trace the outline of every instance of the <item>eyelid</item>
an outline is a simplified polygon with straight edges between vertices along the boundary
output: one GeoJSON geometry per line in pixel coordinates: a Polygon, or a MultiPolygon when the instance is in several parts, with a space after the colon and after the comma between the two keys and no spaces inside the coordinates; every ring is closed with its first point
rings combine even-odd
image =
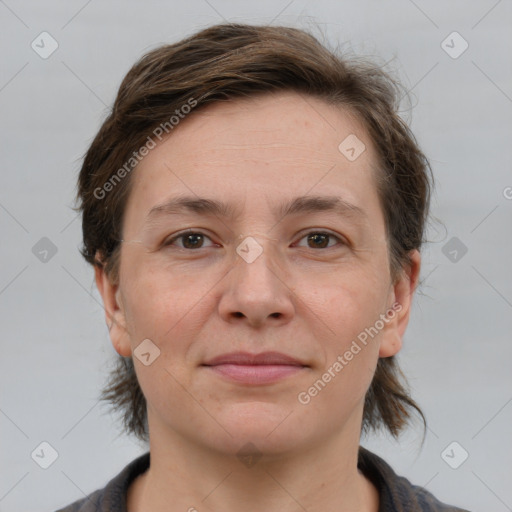
{"type": "MultiPolygon", "coordinates": [[[[298,233],[298,241],[300,241],[309,234],[325,234],[334,238],[343,245],[349,245],[348,240],[344,237],[327,229],[321,228],[309,228],[298,233]]],[[[169,246],[177,240],[188,234],[199,234],[210,239],[211,241],[211,237],[200,229],[189,228],[179,232],[164,240],[161,246],[169,246]]],[[[178,247],[178,249],[190,252],[200,250],[205,248],[201,247],[198,249],[189,249],[178,247]]],[[[335,246],[325,248],[323,250],[335,247],[335,246]]]]}
{"type": "MultiPolygon", "coordinates": [[[[166,239],[161,243],[163,247],[169,246],[177,240],[184,236],[188,234],[199,234],[210,239],[211,241],[211,237],[199,229],[188,228],[188,229],[179,232],[166,239]]],[[[192,251],[181,247],[177,248],[181,250],[192,251]]]]}
{"type": "Polygon", "coordinates": [[[328,247],[317,249],[311,249],[314,251],[322,251],[320,250],[326,251],[330,249],[334,249],[338,247],[343,246],[350,247],[350,243],[347,238],[339,234],[333,232],[329,230],[320,228],[321,229],[309,229],[304,232],[301,232],[298,236],[298,243],[305,237],[309,234],[322,234],[330,236],[332,238],[336,239],[337,244],[328,247]]]}

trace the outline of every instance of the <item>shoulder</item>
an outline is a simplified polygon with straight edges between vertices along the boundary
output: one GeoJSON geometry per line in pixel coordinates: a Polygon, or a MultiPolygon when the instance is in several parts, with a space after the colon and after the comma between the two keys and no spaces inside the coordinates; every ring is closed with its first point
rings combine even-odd
{"type": "Polygon", "coordinates": [[[148,452],[130,462],[120,473],[110,480],[104,488],[95,491],[89,495],[72,503],[67,506],[56,511],[59,512],[126,512],[126,498],[128,489],[134,479],[148,469],[150,461],[150,454],[148,452]]]}
{"type": "Polygon", "coordinates": [[[103,509],[100,508],[105,494],[106,487],[94,492],[88,496],[82,499],[76,501],[72,503],[67,506],[56,511],[57,512],[98,512],[103,509]]]}
{"type": "Polygon", "coordinates": [[[380,505],[379,512],[469,512],[469,511],[443,503],[437,499],[434,495],[421,486],[414,485],[406,478],[396,474],[389,464],[388,464],[380,457],[361,446],[360,445],[359,452],[358,467],[363,473],[377,488],[379,493],[380,505]]]}

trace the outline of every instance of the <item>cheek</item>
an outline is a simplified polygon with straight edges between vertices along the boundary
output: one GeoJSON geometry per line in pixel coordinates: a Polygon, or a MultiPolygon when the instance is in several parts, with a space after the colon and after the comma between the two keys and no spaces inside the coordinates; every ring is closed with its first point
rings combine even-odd
{"type": "Polygon", "coordinates": [[[184,323],[192,312],[190,310],[192,306],[190,294],[183,293],[177,288],[153,286],[149,283],[145,286],[140,283],[133,283],[128,292],[127,308],[126,309],[128,316],[127,320],[130,327],[130,335],[133,343],[145,338],[153,339],[160,347],[165,338],[172,337],[178,342],[179,338],[175,334],[183,329],[184,323]]]}
{"type": "Polygon", "coordinates": [[[342,344],[356,337],[360,332],[374,324],[380,314],[384,313],[387,301],[388,282],[385,275],[381,279],[377,270],[370,272],[367,267],[363,269],[354,269],[350,272],[345,273],[341,272],[331,274],[321,288],[317,288],[312,292],[305,287],[302,292],[304,299],[315,313],[319,313],[323,311],[322,315],[328,320],[332,333],[342,344]]]}
{"type": "Polygon", "coordinates": [[[375,326],[385,311],[387,283],[376,275],[354,272],[350,275],[340,276],[337,281],[332,278],[329,285],[324,290],[321,307],[316,294],[311,294],[310,308],[329,328],[325,337],[319,339],[322,356],[322,366],[318,371],[320,378],[320,389],[325,383],[325,389],[329,389],[322,400],[339,400],[344,403],[362,398],[371,382],[378,359],[380,330],[375,330],[375,326]]]}
{"type": "Polygon", "coordinates": [[[370,286],[371,282],[358,279],[357,284],[351,281],[341,280],[335,285],[331,283],[323,309],[318,308],[314,311],[317,317],[324,319],[329,328],[328,336],[317,338],[318,348],[322,355],[319,359],[319,364],[307,387],[302,387],[303,401],[297,396],[298,404],[309,400],[308,410],[324,414],[326,409],[330,410],[328,422],[334,425],[347,419],[346,415],[361,403],[371,383],[378,360],[379,346],[379,333],[370,330],[383,312],[381,308],[383,302],[382,284],[379,289],[370,286]]]}
{"type": "Polygon", "coordinates": [[[329,361],[324,368],[319,370],[306,386],[302,387],[296,398],[296,410],[304,414],[304,420],[301,424],[310,429],[310,436],[317,436],[319,428],[314,422],[308,421],[309,417],[321,418],[321,432],[326,433],[338,430],[340,426],[359,418],[363,411],[365,396],[373,377],[378,357],[378,350],[375,350],[375,346],[362,346],[357,354],[352,354],[350,361],[344,355],[348,347],[340,344],[339,349],[330,354],[329,361]],[[338,356],[342,358],[340,363],[338,356]]]}
{"type": "Polygon", "coordinates": [[[148,328],[156,336],[166,324],[168,329],[181,318],[185,316],[190,307],[189,303],[193,300],[194,292],[197,288],[194,283],[190,283],[188,279],[184,279],[176,272],[162,271],[161,266],[152,265],[151,259],[138,255],[134,256],[130,252],[125,260],[121,275],[125,277],[122,283],[126,305],[125,310],[132,326],[140,334],[145,335],[148,328]]]}
{"type": "MultiPolygon", "coordinates": [[[[189,359],[194,357],[194,341],[200,338],[200,333],[208,319],[213,317],[215,310],[215,284],[221,276],[199,272],[192,274],[186,274],[182,272],[154,271],[150,265],[144,264],[137,269],[124,275],[130,275],[124,283],[126,321],[128,326],[131,345],[133,352],[143,340],[149,339],[160,349],[160,354],[155,363],[155,367],[170,368],[182,382],[187,380],[187,365],[194,363],[189,359]]],[[[142,382],[145,382],[145,369],[141,367],[142,382]]],[[[147,383],[154,387],[154,380],[147,383]]]]}

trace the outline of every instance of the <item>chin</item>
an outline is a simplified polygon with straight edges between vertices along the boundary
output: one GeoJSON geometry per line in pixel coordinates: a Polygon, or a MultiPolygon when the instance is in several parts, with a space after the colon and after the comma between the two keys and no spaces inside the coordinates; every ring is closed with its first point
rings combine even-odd
{"type": "Polygon", "coordinates": [[[288,451],[304,441],[305,426],[303,420],[301,425],[298,424],[298,415],[293,413],[290,407],[286,408],[275,404],[251,402],[233,406],[229,413],[218,415],[219,421],[232,436],[227,440],[224,436],[221,448],[225,450],[229,445],[229,450],[236,454],[245,444],[252,443],[263,452],[276,454],[288,451]]]}
{"type": "Polygon", "coordinates": [[[233,437],[228,440],[224,439],[218,442],[220,440],[212,440],[211,448],[217,451],[221,454],[235,456],[239,458],[245,455],[254,455],[259,458],[264,455],[267,461],[292,453],[300,448],[301,444],[306,441],[302,437],[298,439],[293,438],[287,431],[283,430],[282,435],[267,435],[269,431],[263,432],[258,432],[253,429],[247,429],[247,431],[238,432],[233,437]]]}

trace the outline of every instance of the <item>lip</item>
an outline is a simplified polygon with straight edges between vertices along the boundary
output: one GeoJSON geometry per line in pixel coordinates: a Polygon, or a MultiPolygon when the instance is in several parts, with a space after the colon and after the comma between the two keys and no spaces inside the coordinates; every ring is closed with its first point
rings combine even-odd
{"type": "Polygon", "coordinates": [[[300,361],[288,355],[277,352],[265,352],[258,354],[252,354],[245,352],[235,352],[221,355],[207,361],[202,366],[220,376],[234,382],[247,384],[260,385],[272,383],[298,373],[308,367],[300,361]]]}
{"type": "Polygon", "coordinates": [[[223,364],[242,365],[282,365],[305,366],[302,362],[292,357],[285,354],[273,351],[268,351],[257,354],[253,354],[246,352],[235,352],[223,354],[215,357],[202,364],[210,367],[223,364]]]}

